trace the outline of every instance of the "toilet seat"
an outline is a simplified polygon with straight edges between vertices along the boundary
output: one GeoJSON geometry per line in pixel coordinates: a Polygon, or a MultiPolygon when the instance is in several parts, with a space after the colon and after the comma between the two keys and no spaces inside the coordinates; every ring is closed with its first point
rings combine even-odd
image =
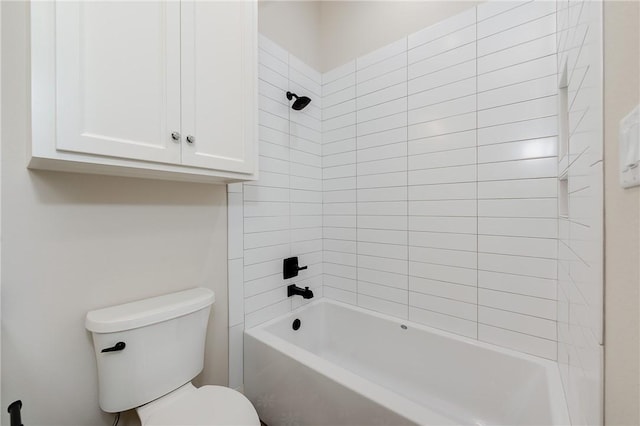
{"type": "Polygon", "coordinates": [[[222,386],[205,386],[198,388],[188,384],[175,392],[137,409],[143,426],[174,426],[178,425],[201,426],[224,426],[228,425],[247,426],[260,426],[259,418],[251,402],[239,392],[222,386]]]}

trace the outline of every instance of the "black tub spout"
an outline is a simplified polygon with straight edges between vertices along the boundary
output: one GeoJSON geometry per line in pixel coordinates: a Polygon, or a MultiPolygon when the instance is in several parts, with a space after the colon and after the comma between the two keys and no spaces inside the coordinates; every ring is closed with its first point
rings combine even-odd
{"type": "Polygon", "coordinates": [[[305,299],[310,299],[314,297],[313,292],[308,288],[310,287],[305,287],[304,289],[296,286],[295,284],[292,284],[287,287],[287,291],[288,297],[290,297],[294,295],[299,295],[303,297],[305,299]]]}

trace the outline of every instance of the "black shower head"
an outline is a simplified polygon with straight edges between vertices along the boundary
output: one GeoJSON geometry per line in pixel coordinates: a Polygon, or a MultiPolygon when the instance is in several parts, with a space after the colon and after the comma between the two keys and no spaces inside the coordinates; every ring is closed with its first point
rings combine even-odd
{"type": "Polygon", "coordinates": [[[301,110],[305,108],[311,101],[310,97],[302,96],[300,97],[293,93],[288,91],[286,94],[288,100],[292,100],[293,97],[297,98],[296,99],[292,105],[293,110],[301,110]]]}

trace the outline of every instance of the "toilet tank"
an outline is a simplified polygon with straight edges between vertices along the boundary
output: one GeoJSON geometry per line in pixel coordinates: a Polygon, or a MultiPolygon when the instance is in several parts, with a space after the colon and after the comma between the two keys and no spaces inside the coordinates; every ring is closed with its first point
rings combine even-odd
{"type": "Polygon", "coordinates": [[[85,327],[92,332],[98,373],[99,395],[99,405],[105,412],[118,412],[141,406],[166,394],[191,381],[203,368],[205,342],[208,319],[211,306],[214,301],[214,292],[202,287],[106,308],[89,312],[86,317],[85,327]]]}

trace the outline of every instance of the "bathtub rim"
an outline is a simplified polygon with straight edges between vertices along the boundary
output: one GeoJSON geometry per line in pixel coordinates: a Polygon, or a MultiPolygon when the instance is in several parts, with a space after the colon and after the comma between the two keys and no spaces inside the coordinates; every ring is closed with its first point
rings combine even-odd
{"type": "Polygon", "coordinates": [[[322,297],[322,298],[300,306],[289,312],[244,330],[245,335],[260,341],[289,358],[302,364],[320,374],[353,391],[364,395],[384,407],[397,413],[399,406],[403,411],[400,415],[420,425],[426,411],[431,412],[438,424],[456,424],[451,420],[397,393],[333,363],[266,330],[272,325],[293,317],[314,306],[324,304],[330,304],[401,325],[405,325],[415,329],[489,350],[528,361],[543,367],[548,385],[551,415],[555,425],[571,425],[565,393],[562,385],[558,362],[452,333],[425,325],[346,303],[322,297]]]}
{"type": "MultiPolygon", "coordinates": [[[[435,425],[458,425],[454,421],[402,396],[391,390],[369,380],[288,341],[264,330],[265,327],[300,311],[299,308],[288,314],[282,315],[268,322],[244,331],[245,337],[252,338],[278,352],[283,356],[306,367],[336,383],[368,399],[418,425],[423,423],[426,412],[429,412],[435,425]]],[[[311,307],[310,302],[302,307],[311,307]]],[[[245,356],[245,376],[247,369],[245,356]]],[[[246,393],[247,388],[245,383],[244,389],[246,393]]]]}

